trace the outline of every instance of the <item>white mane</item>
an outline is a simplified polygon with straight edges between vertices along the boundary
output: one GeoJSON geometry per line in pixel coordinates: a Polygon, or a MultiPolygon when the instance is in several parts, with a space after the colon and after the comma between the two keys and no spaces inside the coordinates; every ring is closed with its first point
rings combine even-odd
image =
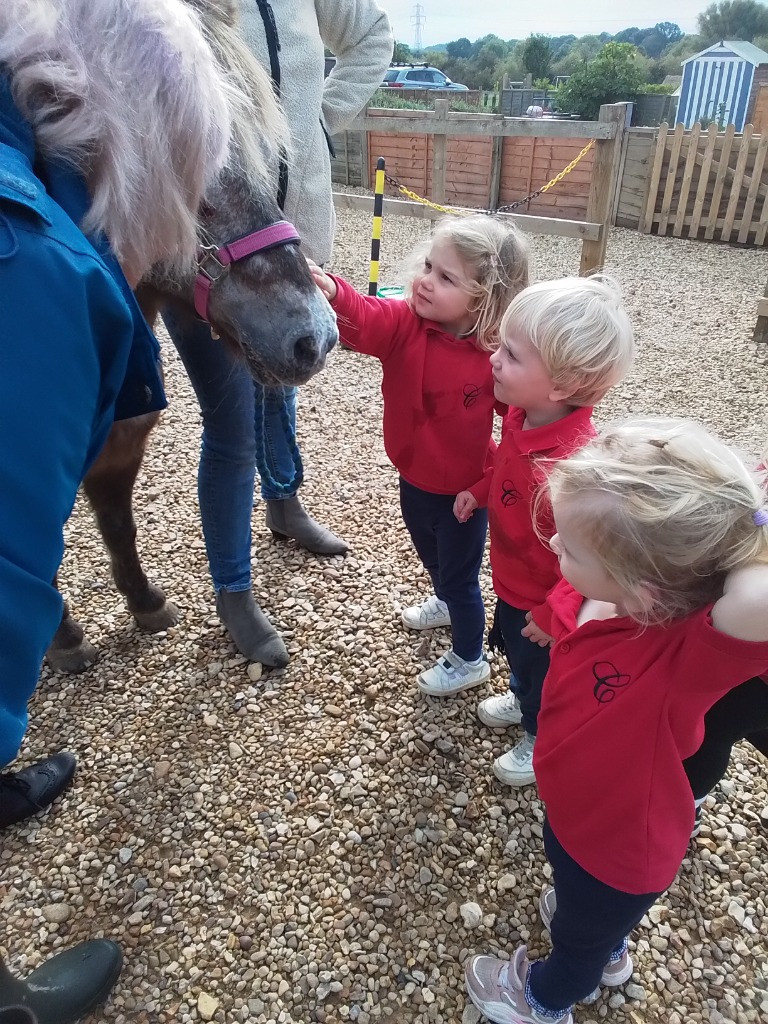
{"type": "Polygon", "coordinates": [[[269,143],[281,143],[284,130],[268,78],[229,27],[218,21],[224,0],[210,0],[212,27],[207,24],[205,4],[197,0],[204,19],[179,0],[2,0],[0,7],[0,66],[9,74],[15,103],[32,125],[40,151],[74,164],[84,176],[93,202],[82,227],[85,231],[104,231],[129,278],[137,280],[157,261],[182,264],[192,259],[196,251],[197,212],[203,193],[230,156],[230,142],[239,161],[252,173],[265,171],[264,154],[253,129],[261,125],[269,143]],[[226,50],[230,44],[237,56],[233,65],[226,50]]]}

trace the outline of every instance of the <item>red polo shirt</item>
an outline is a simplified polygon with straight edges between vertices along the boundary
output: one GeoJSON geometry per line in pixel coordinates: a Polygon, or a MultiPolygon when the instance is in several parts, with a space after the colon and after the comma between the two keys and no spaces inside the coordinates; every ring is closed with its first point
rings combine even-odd
{"type": "Polygon", "coordinates": [[[507,408],[495,402],[489,352],[477,348],[474,336],[459,339],[444,332],[436,323],[417,317],[406,302],[361,296],[348,282],[333,276],[338,292],[332,305],[337,315],[341,339],[348,348],[380,358],[383,370],[382,392],[384,400],[383,434],[387,454],[403,478],[416,487],[432,493],[454,495],[481,480],[496,447],[492,439],[493,416],[496,406],[503,416],[507,408]]]}
{"type": "Polygon", "coordinates": [[[717,631],[711,623],[711,605],[667,626],[652,626],[643,630],[628,617],[576,624],[583,598],[564,580],[548,596],[549,617],[536,622],[555,638],[550,669],[545,681],[534,756],[536,779],[554,834],[571,857],[589,873],[611,887],[633,894],[661,892],[672,883],[685,854],[694,819],[693,797],[682,763],[702,745],[705,712],[731,688],[765,671],[768,660],[768,644],[743,641],[717,631]]]}
{"type": "Polygon", "coordinates": [[[523,429],[526,413],[521,408],[511,408],[504,420],[500,445],[495,453],[492,471],[472,492],[480,504],[488,504],[490,541],[490,554],[494,591],[504,601],[516,608],[531,610],[544,602],[548,593],[560,578],[557,558],[546,542],[556,532],[549,502],[540,504],[538,526],[542,540],[533,525],[534,501],[546,477],[546,464],[540,460],[554,461],[566,458],[596,435],[591,408],[579,407],[556,422],[540,427],[523,429]]]}

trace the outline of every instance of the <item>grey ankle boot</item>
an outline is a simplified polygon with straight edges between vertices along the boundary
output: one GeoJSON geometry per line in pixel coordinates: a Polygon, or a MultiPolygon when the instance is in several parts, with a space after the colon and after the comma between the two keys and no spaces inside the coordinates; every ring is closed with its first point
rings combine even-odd
{"type": "Polygon", "coordinates": [[[258,662],[266,666],[282,668],[288,664],[289,656],[282,639],[263,613],[250,590],[233,592],[221,590],[216,594],[216,606],[219,617],[227,629],[239,652],[250,661],[258,662]]]}
{"type": "Polygon", "coordinates": [[[296,495],[289,498],[266,501],[266,523],[276,540],[285,541],[293,538],[298,545],[314,554],[325,555],[335,555],[344,554],[350,549],[346,542],[310,517],[296,495]]]}

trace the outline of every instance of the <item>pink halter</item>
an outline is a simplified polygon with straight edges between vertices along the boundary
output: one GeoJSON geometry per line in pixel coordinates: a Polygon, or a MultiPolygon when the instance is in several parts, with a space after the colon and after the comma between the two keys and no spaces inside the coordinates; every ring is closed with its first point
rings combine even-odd
{"type": "Polygon", "coordinates": [[[262,252],[286,244],[300,244],[300,237],[295,227],[289,222],[282,220],[220,247],[214,244],[200,246],[197,264],[197,274],[194,287],[194,304],[196,312],[201,319],[208,322],[208,307],[210,295],[213,285],[228,272],[230,264],[237,262],[257,252],[262,252]]]}

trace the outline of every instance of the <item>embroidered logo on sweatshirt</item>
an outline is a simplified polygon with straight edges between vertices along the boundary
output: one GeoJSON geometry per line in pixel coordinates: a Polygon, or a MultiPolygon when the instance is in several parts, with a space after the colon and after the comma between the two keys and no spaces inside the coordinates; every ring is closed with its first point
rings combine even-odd
{"type": "Polygon", "coordinates": [[[470,384],[465,384],[463,390],[464,397],[463,402],[465,408],[469,408],[474,405],[481,393],[481,388],[478,386],[470,384]]]}
{"type": "Polygon", "coordinates": [[[593,694],[599,703],[604,704],[612,702],[619,691],[631,682],[630,674],[621,673],[612,663],[605,661],[594,663],[592,670],[596,683],[593,689],[593,694]]]}
{"type": "Polygon", "coordinates": [[[504,507],[510,507],[514,505],[521,499],[522,495],[511,480],[504,480],[502,484],[501,502],[504,507]]]}

